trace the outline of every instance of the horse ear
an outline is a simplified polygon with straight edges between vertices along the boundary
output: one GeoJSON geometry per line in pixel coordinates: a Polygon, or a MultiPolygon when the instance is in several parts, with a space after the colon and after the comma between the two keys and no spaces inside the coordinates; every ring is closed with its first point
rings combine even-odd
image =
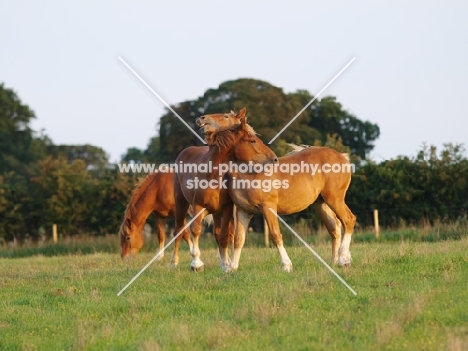
{"type": "Polygon", "coordinates": [[[242,130],[246,130],[246,121],[247,123],[246,118],[244,113],[244,116],[240,118],[241,122],[241,126],[242,130]]]}
{"type": "Polygon", "coordinates": [[[239,112],[237,115],[237,117],[241,119],[241,118],[244,119],[246,115],[246,107],[243,107],[239,112]]]}

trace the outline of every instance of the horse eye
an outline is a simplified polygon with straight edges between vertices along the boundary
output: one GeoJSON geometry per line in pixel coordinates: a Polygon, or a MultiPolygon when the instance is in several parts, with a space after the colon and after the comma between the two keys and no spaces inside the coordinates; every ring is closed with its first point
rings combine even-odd
{"type": "Polygon", "coordinates": [[[126,238],[127,241],[130,241],[130,237],[128,235],[126,238]]]}
{"type": "Polygon", "coordinates": [[[256,143],[256,140],[253,139],[253,140],[248,141],[253,144],[256,143]]]}

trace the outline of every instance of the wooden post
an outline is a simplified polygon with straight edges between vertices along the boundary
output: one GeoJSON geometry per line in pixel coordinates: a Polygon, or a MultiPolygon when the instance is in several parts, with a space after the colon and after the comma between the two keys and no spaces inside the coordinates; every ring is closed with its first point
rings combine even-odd
{"type": "Polygon", "coordinates": [[[380,236],[379,219],[378,214],[378,210],[376,209],[374,209],[374,222],[375,232],[376,238],[379,238],[380,236]]]}
{"type": "Polygon", "coordinates": [[[56,242],[57,244],[58,240],[57,225],[55,224],[54,223],[52,227],[53,235],[53,240],[55,244],[56,242]]]}
{"type": "Polygon", "coordinates": [[[269,228],[265,219],[264,220],[264,237],[265,245],[268,249],[269,245],[269,228]]]}

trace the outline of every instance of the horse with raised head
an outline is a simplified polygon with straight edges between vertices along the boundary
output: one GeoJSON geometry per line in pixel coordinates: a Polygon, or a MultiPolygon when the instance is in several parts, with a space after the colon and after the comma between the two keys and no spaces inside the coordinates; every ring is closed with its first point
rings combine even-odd
{"type": "MultiPolygon", "coordinates": [[[[209,147],[190,147],[183,150],[179,155],[175,164],[206,165],[211,164],[211,170],[204,172],[199,167],[189,172],[183,172],[179,169],[174,178],[174,192],[176,204],[175,219],[175,236],[183,227],[188,207],[192,205],[194,214],[199,213],[204,207],[208,213],[213,214],[215,234],[219,247],[227,247],[228,243],[234,234],[233,215],[233,204],[225,186],[227,180],[224,173],[219,172],[220,165],[229,163],[230,161],[241,162],[252,162],[256,164],[273,164],[277,162],[277,158],[273,151],[263,144],[249,125],[245,123],[245,108],[236,115],[236,119],[241,121],[240,125],[234,125],[227,129],[219,131],[212,139],[209,147]]],[[[204,265],[200,258],[200,252],[198,242],[201,229],[200,221],[198,217],[191,225],[190,229],[193,241],[191,269],[195,271],[203,270],[204,265]]],[[[276,238],[284,262],[290,261],[284,250],[281,237],[276,238]]],[[[175,267],[178,263],[178,246],[180,242],[180,237],[175,242],[175,247],[172,262],[175,267]]],[[[226,252],[220,252],[223,269],[230,263],[226,252]]]]}
{"type": "MultiPolygon", "coordinates": [[[[348,158],[336,151],[326,147],[310,147],[290,155],[280,157],[277,171],[281,167],[291,169],[291,165],[300,165],[304,163],[316,167],[316,172],[300,172],[293,175],[283,172],[275,172],[269,176],[264,173],[255,173],[229,172],[229,194],[237,208],[233,258],[227,270],[236,270],[239,264],[240,256],[245,239],[245,231],[253,214],[262,213],[265,217],[271,233],[276,236],[279,229],[277,218],[273,219],[271,209],[279,214],[292,214],[303,210],[311,204],[325,225],[332,238],[332,264],[351,265],[351,255],[349,248],[356,218],[345,203],[345,196],[351,180],[351,171],[348,158]],[[271,185],[274,181],[279,181],[281,185],[268,190],[240,187],[235,185],[242,184],[252,184],[253,181],[267,181],[271,185]],[[342,165],[345,171],[339,172],[321,172],[325,164],[335,164],[342,165]],[[344,227],[344,235],[341,239],[341,223],[344,227]],[[284,186],[286,180],[287,187],[284,186]]],[[[206,141],[211,145],[216,138],[217,130],[224,130],[224,124],[236,125],[243,122],[232,115],[211,114],[203,116],[197,119],[197,123],[206,133],[206,141]],[[226,115],[231,120],[226,122],[226,115]]]]}

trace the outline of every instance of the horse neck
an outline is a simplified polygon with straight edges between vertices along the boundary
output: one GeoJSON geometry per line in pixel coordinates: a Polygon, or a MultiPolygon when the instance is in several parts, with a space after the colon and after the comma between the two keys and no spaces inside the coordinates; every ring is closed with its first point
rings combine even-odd
{"type": "Polygon", "coordinates": [[[225,148],[221,149],[216,145],[211,145],[209,150],[207,154],[207,161],[212,161],[213,170],[211,174],[212,177],[219,175],[218,169],[218,165],[228,163],[235,160],[235,156],[233,148],[225,148]]]}
{"type": "Polygon", "coordinates": [[[154,209],[154,204],[156,200],[156,192],[151,183],[139,197],[136,202],[131,205],[134,209],[129,208],[127,211],[127,217],[136,225],[143,225],[148,217],[154,209]]]}

